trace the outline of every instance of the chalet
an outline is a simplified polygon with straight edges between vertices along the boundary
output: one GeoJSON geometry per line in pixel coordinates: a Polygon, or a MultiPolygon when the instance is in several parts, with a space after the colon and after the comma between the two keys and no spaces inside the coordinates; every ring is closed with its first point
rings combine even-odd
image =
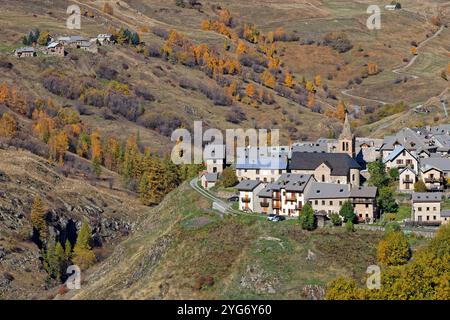
{"type": "Polygon", "coordinates": [[[243,180],[235,187],[239,192],[239,210],[243,211],[260,212],[260,208],[257,204],[257,194],[265,187],[260,181],[254,180],[243,180]]]}
{"type": "Polygon", "coordinates": [[[450,158],[435,157],[431,157],[426,159],[421,160],[421,165],[425,166],[433,167],[442,171],[444,178],[446,179],[450,178],[450,158]]]}
{"type": "Polygon", "coordinates": [[[317,181],[326,183],[347,184],[353,186],[359,186],[360,182],[360,165],[346,153],[317,153],[297,152],[293,152],[291,161],[289,165],[289,170],[291,173],[304,174],[312,174],[317,181]]]}
{"type": "Polygon", "coordinates": [[[103,46],[108,45],[114,44],[113,43],[113,35],[111,34],[100,34],[98,35],[97,35],[96,39],[99,43],[99,44],[103,46]]]}
{"type": "Polygon", "coordinates": [[[36,52],[34,48],[32,47],[24,47],[22,48],[16,49],[14,52],[15,56],[19,58],[28,57],[34,57],[36,56],[36,52]]]}
{"type": "Polygon", "coordinates": [[[64,57],[65,53],[64,45],[62,43],[56,42],[51,42],[47,47],[47,53],[48,55],[59,56],[64,57]]]}
{"type": "Polygon", "coordinates": [[[330,214],[335,213],[339,213],[340,209],[345,201],[349,200],[350,190],[349,185],[332,183],[312,182],[311,185],[305,193],[305,197],[315,211],[324,211],[330,214]]]}
{"type": "Polygon", "coordinates": [[[413,191],[414,189],[414,185],[417,181],[418,177],[418,173],[413,169],[409,167],[405,167],[399,171],[399,190],[402,191],[413,191]]]}
{"type": "Polygon", "coordinates": [[[416,157],[409,151],[404,147],[398,144],[393,151],[389,153],[389,155],[382,160],[385,165],[387,170],[394,169],[392,168],[397,168],[400,170],[406,167],[409,167],[414,170],[418,170],[418,161],[416,157]]]}
{"type": "Polygon", "coordinates": [[[305,202],[304,193],[312,181],[315,181],[312,175],[308,175],[287,173],[283,173],[276,182],[270,184],[260,191],[257,195],[259,204],[261,208],[259,212],[268,213],[274,213],[279,215],[298,216],[305,202]]]}
{"type": "Polygon", "coordinates": [[[265,183],[275,182],[282,174],[287,172],[287,167],[288,165],[286,156],[281,157],[275,156],[259,156],[252,160],[252,157],[238,158],[236,162],[236,175],[239,181],[248,180],[254,180],[261,181],[265,183]]]}
{"type": "Polygon", "coordinates": [[[412,198],[412,213],[411,220],[419,224],[426,225],[438,225],[445,221],[447,221],[441,215],[441,207],[442,193],[413,193],[412,198]]]}
{"type": "Polygon", "coordinates": [[[425,166],[421,168],[421,179],[425,184],[427,188],[428,191],[441,191],[445,188],[444,174],[441,170],[433,166],[429,165],[425,165],[425,166]]]}
{"type": "Polygon", "coordinates": [[[202,187],[206,189],[209,189],[215,186],[218,180],[218,173],[204,173],[200,179],[202,187]]]}
{"type": "Polygon", "coordinates": [[[359,221],[363,221],[371,223],[375,221],[378,217],[378,211],[376,201],[377,191],[377,187],[356,187],[351,189],[349,196],[349,201],[352,203],[354,210],[356,216],[359,221]]]}

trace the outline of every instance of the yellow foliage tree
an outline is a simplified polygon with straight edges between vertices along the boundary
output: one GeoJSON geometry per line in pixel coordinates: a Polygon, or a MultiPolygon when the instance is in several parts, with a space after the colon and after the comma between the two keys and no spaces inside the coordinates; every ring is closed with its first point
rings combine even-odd
{"type": "Polygon", "coordinates": [[[246,87],[246,93],[248,97],[253,98],[255,94],[255,89],[253,84],[249,83],[246,87]]]}
{"type": "Polygon", "coordinates": [[[289,72],[287,72],[285,78],[284,82],[286,86],[287,87],[292,88],[294,86],[293,77],[291,73],[289,72]]]}
{"type": "Polygon", "coordinates": [[[17,130],[17,123],[15,119],[7,112],[5,112],[0,119],[0,137],[13,137],[17,130]]]}
{"type": "Polygon", "coordinates": [[[384,239],[380,241],[377,250],[377,259],[379,263],[386,266],[397,265],[401,265],[406,263],[409,259],[411,254],[410,249],[406,236],[400,231],[389,233],[384,239]]]}
{"type": "Polygon", "coordinates": [[[48,235],[48,233],[46,221],[46,211],[44,203],[42,199],[38,196],[36,196],[33,201],[33,203],[31,209],[30,217],[32,225],[39,233],[41,241],[45,241],[48,235]]]}
{"type": "Polygon", "coordinates": [[[340,120],[340,121],[344,121],[345,118],[346,108],[345,104],[344,104],[341,100],[336,108],[336,118],[340,120]]]}
{"type": "Polygon", "coordinates": [[[276,85],[276,80],[274,76],[267,70],[265,70],[262,75],[261,77],[265,86],[266,86],[273,89],[276,85]]]}
{"type": "Polygon", "coordinates": [[[306,83],[305,87],[306,89],[307,90],[312,93],[316,92],[315,91],[315,88],[313,82],[308,80],[306,83]]]}
{"type": "Polygon", "coordinates": [[[314,79],[314,83],[316,87],[320,87],[322,83],[321,77],[320,75],[316,75],[314,79]]]}
{"type": "Polygon", "coordinates": [[[53,133],[50,137],[49,141],[48,141],[50,157],[50,160],[53,161],[57,160],[61,166],[64,164],[64,159],[65,153],[68,149],[69,146],[68,139],[67,135],[65,131],[61,130],[61,131],[53,133]]]}

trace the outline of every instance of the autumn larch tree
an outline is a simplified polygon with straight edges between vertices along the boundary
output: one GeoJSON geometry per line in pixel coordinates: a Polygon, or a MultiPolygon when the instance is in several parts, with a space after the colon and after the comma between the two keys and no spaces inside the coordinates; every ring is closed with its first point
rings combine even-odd
{"type": "Polygon", "coordinates": [[[340,120],[340,121],[344,121],[345,117],[346,110],[346,106],[345,106],[344,102],[340,101],[337,107],[336,108],[336,118],[340,120]]]}
{"type": "Polygon", "coordinates": [[[81,227],[77,237],[76,243],[73,250],[73,263],[77,265],[82,269],[87,269],[95,263],[96,259],[94,252],[92,250],[91,244],[92,240],[92,236],[88,221],[84,219],[81,227]]]}
{"type": "Polygon", "coordinates": [[[0,119],[0,137],[13,137],[17,130],[17,123],[15,119],[7,112],[5,112],[0,119]]]}
{"type": "Polygon", "coordinates": [[[31,209],[31,214],[30,214],[32,226],[39,234],[39,239],[43,242],[45,242],[47,238],[48,234],[48,230],[46,222],[46,211],[43,200],[38,196],[37,195],[34,199],[31,209]]]}
{"type": "Polygon", "coordinates": [[[287,72],[285,78],[284,82],[286,87],[291,88],[292,88],[294,84],[293,79],[293,77],[291,73],[289,72],[287,72]]]}
{"type": "Polygon", "coordinates": [[[100,176],[101,172],[102,154],[102,147],[101,143],[100,134],[98,131],[94,131],[91,135],[90,139],[91,141],[91,159],[93,167],[94,173],[98,176],[100,176]]]}
{"type": "Polygon", "coordinates": [[[249,83],[246,87],[246,93],[249,98],[253,98],[255,94],[255,89],[253,84],[249,83]]]}

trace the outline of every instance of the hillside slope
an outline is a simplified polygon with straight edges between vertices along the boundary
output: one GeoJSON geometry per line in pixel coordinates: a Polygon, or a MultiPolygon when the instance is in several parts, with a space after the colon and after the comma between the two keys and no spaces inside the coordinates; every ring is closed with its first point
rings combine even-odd
{"type": "Polygon", "coordinates": [[[17,299],[44,298],[49,294],[47,290],[57,283],[47,280],[47,275],[43,268],[39,247],[34,241],[30,217],[31,206],[36,195],[43,198],[47,211],[47,222],[51,238],[64,242],[67,238],[74,245],[76,238],[76,234],[84,218],[88,220],[93,231],[95,250],[100,261],[107,256],[112,247],[133,231],[138,220],[148,212],[148,208],[143,206],[132,196],[118,186],[119,177],[110,172],[104,172],[102,177],[108,177],[115,180],[111,189],[107,181],[98,180],[91,185],[84,177],[77,174],[66,175],[59,167],[31,153],[10,148],[6,149],[0,147],[0,298],[17,299]],[[13,278],[9,280],[6,274],[10,274],[13,278]]]}
{"type": "Polygon", "coordinates": [[[350,235],[343,230],[319,230],[312,232],[302,231],[296,220],[277,223],[268,222],[262,216],[246,215],[220,217],[218,213],[210,210],[211,204],[190,188],[187,183],[169,194],[161,204],[153,209],[134,235],[116,247],[114,253],[102,263],[89,270],[80,291],[74,290],[59,298],[84,299],[216,299],[245,298],[306,299],[323,298],[323,285],[338,275],[351,275],[359,279],[363,279],[366,268],[375,261],[376,244],[382,235],[377,233],[360,231],[350,235]]]}

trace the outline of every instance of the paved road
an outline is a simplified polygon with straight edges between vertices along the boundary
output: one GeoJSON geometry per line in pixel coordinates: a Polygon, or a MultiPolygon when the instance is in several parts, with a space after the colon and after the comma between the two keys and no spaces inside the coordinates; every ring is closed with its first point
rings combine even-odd
{"type": "Polygon", "coordinates": [[[190,186],[196,191],[204,197],[214,202],[218,203],[221,207],[225,208],[225,213],[232,214],[246,214],[242,212],[232,209],[230,205],[224,201],[219,198],[218,198],[212,194],[208,191],[197,185],[199,180],[197,177],[190,181],[190,186]]]}

